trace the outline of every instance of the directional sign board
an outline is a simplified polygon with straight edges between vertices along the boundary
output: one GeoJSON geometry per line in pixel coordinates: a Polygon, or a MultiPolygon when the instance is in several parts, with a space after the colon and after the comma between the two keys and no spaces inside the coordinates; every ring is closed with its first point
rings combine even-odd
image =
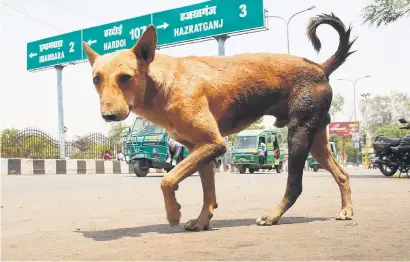
{"type": "Polygon", "coordinates": [[[161,46],[206,38],[219,35],[234,33],[242,31],[260,28],[264,28],[265,24],[265,17],[263,5],[263,0],[215,0],[189,6],[161,12],[153,14],[153,19],[154,25],[167,25],[166,29],[158,31],[158,45],[161,46]]]}
{"type": "MultiPolygon", "coordinates": [[[[151,22],[151,15],[143,16],[129,19],[104,25],[86,29],[83,30],[83,40],[90,46],[99,54],[103,54],[115,51],[121,49],[130,48],[135,44],[142,34],[146,28],[151,22]]],[[[86,58],[85,52],[82,57],[86,58]]]]}
{"type": "Polygon", "coordinates": [[[167,47],[184,43],[209,39],[214,36],[240,34],[245,32],[265,29],[266,18],[262,0],[212,0],[193,5],[146,15],[81,30],[28,43],[27,48],[27,70],[31,71],[63,64],[79,62],[87,59],[82,47],[83,40],[101,55],[121,49],[130,48],[136,43],[148,25],[153,24],[157,30],[159,47],[167,47]]]}
{"type": "Polygon", "coordinates": [[[42,68],[77,61],[83,59],[82,50],[82,42],[81,31],[77,31],[69,33],[44,39],[33,42],[27,43],[27,70],[42,68]]]}

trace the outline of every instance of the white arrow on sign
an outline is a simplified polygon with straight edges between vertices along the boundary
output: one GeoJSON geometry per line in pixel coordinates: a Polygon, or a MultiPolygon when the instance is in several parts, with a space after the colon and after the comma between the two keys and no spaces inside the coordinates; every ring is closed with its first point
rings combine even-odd
{"type": "Polygon", "coordinates": [[[156,27],[159,29],[165,29],[170,25],[168,23],[164,22],[165,23],[156,27]]]}
{"type": "Polygon", "coordinates": [[[37,53],[30,53],[29,56],[31,58],[35,57],[36,55],[37,57],[37,53]]]}
{"type": "Polygon", "coordinates": [[[91,40],[91,39],[87,41],[87,44],[90,46],[95,43],[97,43],[97,40],[91,40]]]}

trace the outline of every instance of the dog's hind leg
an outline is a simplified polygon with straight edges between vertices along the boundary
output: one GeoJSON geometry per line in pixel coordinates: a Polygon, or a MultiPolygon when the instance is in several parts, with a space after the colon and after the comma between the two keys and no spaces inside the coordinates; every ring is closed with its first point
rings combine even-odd
{"type": "Polygon", "coordinates": [[[342,209],[335,219],[342,220],[348,220],[352,219],[353,213],[352,203],[351,198],[351,191],[349,183],[349,176],[337,162],[328,146],[328,142],[326,128],[323,128],[318,131],[316,135],[310,152],[317,162],[325,169],[331,173],[339,187],[341,194],[342,209]]]}
{"type": "Polygon", "coordinates": [[[213,216],[214,210],[217,206],[216,198],[215,183],[215,178],[214,161],[212,161],[202,167],[198,171],[200,176],[203,189],[203,206],[200,214],[198,218],[189,220],[186,224],[184,228],[188,231],[196,231],[207,230],[209,227],[209,223],[213,216]]]}
{"type": "Polygon", "coordinates": [[[316,117],[312,113],[310,118],[308,112],[307,112],[302,115],[291,117],[288,127],[289,129],[288,139],[289,153],[288,170],[289,170],[286,190],[283,198],[279,205],[275,209],[260,217],[255,221],[259,225],[276,225],[280,218],[296,201],[299,196],[302,192],[302,184],[303,170],[314,136],[317,123],[316,117]]]}

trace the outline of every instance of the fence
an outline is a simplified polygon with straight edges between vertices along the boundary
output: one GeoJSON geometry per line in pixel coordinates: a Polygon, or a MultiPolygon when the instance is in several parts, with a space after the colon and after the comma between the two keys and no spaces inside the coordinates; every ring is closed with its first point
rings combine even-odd
{"type": "MultiPolygon", "coordinates": [[[[13,129],[6,129],[1,132],[1,147],[0,149],[2,158],[20,158],[43,159],[59,159],[59,141],[47,133],[37,128],[26,128],[21,130],[13,129]]],[[[65,155],[72,159],[101,159],[105,151],[109,151],[112,154],[116,154],[117,150],[121,148],[121,144],[119,139],[111,139],[103,134],[101,133],[91,133],[83,136],[77,136],[71,141],[66,141],[65,150],[65,155]]]]}

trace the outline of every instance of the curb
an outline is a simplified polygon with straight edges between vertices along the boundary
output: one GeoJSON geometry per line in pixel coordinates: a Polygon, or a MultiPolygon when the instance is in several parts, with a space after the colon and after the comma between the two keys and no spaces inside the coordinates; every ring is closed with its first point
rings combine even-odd
{"type": "MultiPolygon", "coordinates": [[[[114,160],[110,161],[98,160],[70,160],[48,159],[7,159],[3,158],[0,159],[1,169],[1,175],[47,175],[60,174],[69,175],[92,174],[134,174],[132,165],[127,164],[123,161],[114,160]]],[[[161,169],[154,169],[150,168],[149,173],[165,173],[165,171],[161,169]]]]}
{"type": "MultiPolygon", "coordinates": [[[[81,159],[73,160],[47,159],[22,159],[18,158],[14,159],[1,158],[0,161],[1,175],[56,175],[74,175],[97,174],[134,174],[133,167],[132,165],[128,164],[124,161],[112,160],[108,161],[100,160],[81,159]]],[[[149,173],[166,173],[166,171],[162,169],[149,168],[149,173]]],[[[222,168],[217,168],[215,173],[220,173],[222,168]]]]}

